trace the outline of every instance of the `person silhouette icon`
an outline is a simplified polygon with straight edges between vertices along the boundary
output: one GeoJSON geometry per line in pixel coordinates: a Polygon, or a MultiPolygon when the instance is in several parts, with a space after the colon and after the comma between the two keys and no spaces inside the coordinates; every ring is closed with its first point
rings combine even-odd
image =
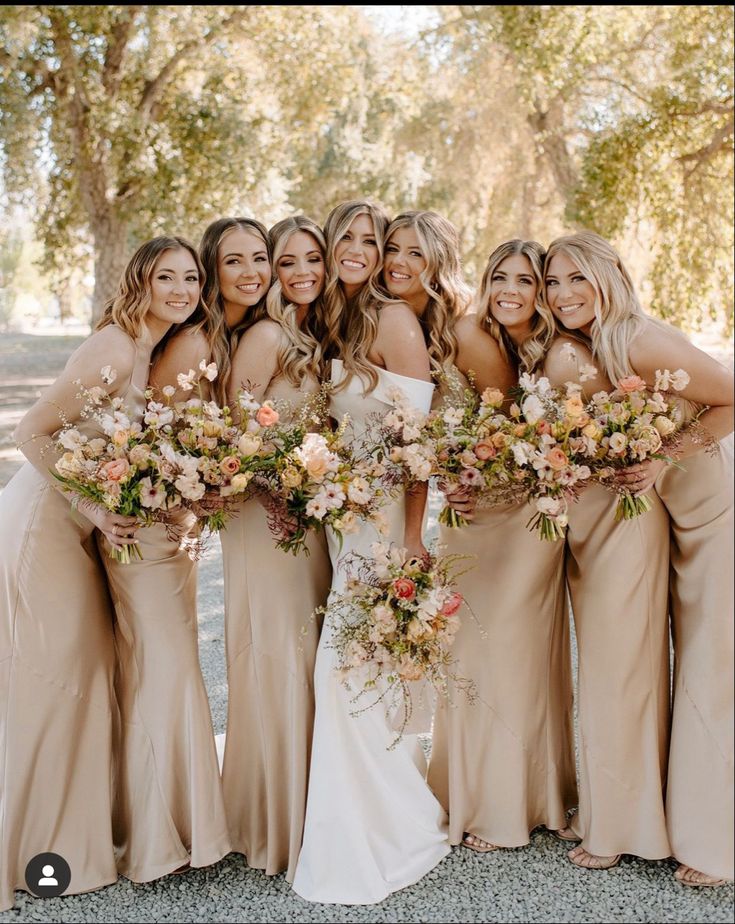
{"type": "Polygon", "coordinates": [[[58,880],[52,876],[54,876],[54,867],[50,865],[46,865],[42,868],[43,877],[39,879],[38,884],[40,886],[58,886],[58,880]]]}

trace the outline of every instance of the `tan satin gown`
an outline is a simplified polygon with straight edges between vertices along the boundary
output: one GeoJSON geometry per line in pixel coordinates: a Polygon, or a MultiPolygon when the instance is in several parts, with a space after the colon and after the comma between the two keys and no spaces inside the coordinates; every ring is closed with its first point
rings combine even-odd
{"type": "Polygon", "coordinates": [[[715,877],[733,879],[733,436],[722,441],[717,456],[703,450],[682,460],[683,471],[670,465],[659,477],[656,488],[671,517],[671,614],[675,664],[671,740],[666,801],[667,822],[673,856],[681,862],[715,877]]]}
{"type": "MultiPolygon", "coordinates": [[[[71,510],[70,503],[29,462],[20,469],[0,496],[0,585],[2,589],[0,627],[0,911],[13,905],[13,889],[27,889],[24,872],[29,859],[41,852],[54,852],[68,860],[72,879],[66,894],[86,892],[113,883],[117,878],[112,822],[113,787],[112,743],[115,706],[113,683],[115,659],[112,604],[90,521],[71,510]]],[[[74,425],[91,439],[104,435],[93,420],[80,419],[74,425]]],[[[144,355],[134,369],[133,380],[145,382],[147,359],[144,355]]],[[[126,403],[139,401],[140,391],[132,383],[122,397],[126,403]]]]}
{"type": "MultiPolygon", "coordinates": [[[[303,834],[314,711],[313,674],[321,623],[310,618],[315,608],[325,603],[331,583],[331,568],[324,534],[312,533],[306,542],[310,553],[296,556],[278,549],[269,529],[265,510],[256,497],[241,504],[221,535],[224,565],[226,650],[228,683],[228,712],[223,769],[224,795],[233,849],[246,855],[248,865],[272,875],[285,870],[288,881],[292,881],[303,834]]],[[[279,375],[270,385],[264,398],[288,402],[295,407],[318,388],[316,381],[306,381],[300,391],[279,375]]]]}
{"type": "Polygon", "coordinates": [[[556,830],[566,825],[566,811],[577,804],[572,716],[571,656],[564,579],[564,542],[542,542],[526,526],[533,510],[525,505],[478,509],[474,522],[463,528],[440,527],[439,542],[450,553],[468,555],[472,569],[459,578],[458,587],[477,620],[465,611],[451,654],[457,658],[456,675],[475,681],[478,700],[473,703],[450,682],[450,704],[441,697],[436,711],[428,781],[449,814],[450,843],[459,844],[465,831],[501,847],[527,845],[531,831],[540,824],[556,830]]]}
{"type": "MultiPolygon", "coordinates": [[[[116,769],[114,827],[119,872],[135,882],[151,881],[188,864],[195,868],[213,864],[230,850],[210,709],[199,663],[196,600],[196,564],[160,524],[137,530],[143,560],[122,564],[108,556],[105,539],[97,537],[116,612],[115,640],[117,657],[115,688],[121,716],[115,740],[116,769]]],[[[176,520],[182,533],[194,527],[194,516],[182,512],[176,520]]],[[[142,416],[145,401],[141,390],[134,393],[136,415],[142,416]]]]}
{"type": "Polygon", "coordinates": [[[654,491],[649,493],[653,508],[635,519],[615,522],[616,495],[600,485],[589,485],[570,509],[567,543],[567,575],[575,622],[578,650],[579,777],[579,810],[570,825],[582,839],[582,846],[593,855],[610,856],[623,852],[654,860],[671,855],[664,811],[664,802],[669,726],[669,647],[668,618],[669,525],[666,510],[654,491]]]}

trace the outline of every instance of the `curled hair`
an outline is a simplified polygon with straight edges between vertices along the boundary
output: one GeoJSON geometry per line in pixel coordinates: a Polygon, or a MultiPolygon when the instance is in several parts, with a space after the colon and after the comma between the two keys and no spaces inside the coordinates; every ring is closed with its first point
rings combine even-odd
{"type": "Polygon", "coordinates": [[[608,377],[614,384],[633,371],[630,364],[629,347],[649,319],[642,309],[631,278],[614,248],[600,236],[592,232],[584,231],[555,239],[549,246],[544,266],[546,276],[552,257],[563,252],[578,268],[595,290],[594,315],[591,330],[592,353],[601,362],[608,377]]]}
{"type": "Polygon", "coordinates": [[[368,380],[370,391],[377,385],[378,376],[366,357],[377,335],[377,323],[372,310],[384,296],[380,290],[380,278],[383,262],[385,233],[389,223],[388,215],[381,206],[367,199],[345,201],[334,208],[328,215],[324,228],[326,243],[326,283],[323,297],[325,334],[323,342],[324,362],[338,357],[344,362],[345,378],[337,388],[344,388],[355,373],[368,380]],[[372,221],[378,255],[377,265],[358,293],[348,300],[339,277],[339,268],[335,255],[336,247],[355,219],[362,214],[368,215],[372,221]]]}
{"type": "Polygon", "coordinates": [[[322,291],[310,305],[302,326],[297,323],[297,306],[286,299],[277,271],[277,264],[293,234],[300,231],[307,233],[314,239],[324,261],[326,253],[326,242],[321,228],[310,218],[300,215],[280,220],[268,231],[273,263],[273,281],[266,298],[267,316],[279,324],[286,338],[286,343],[279,353],[278,366],[280,372],[295,388],[300,385],[305,376],[310,375],[319,381],[322,376],[322,339],[325,331],[322,291]]]}
{"type": "Polygon", "coordinates": [[[219,246],[230,231],[239,229],[262,239],[270,260],[270,249],[267,230],[264,225],[255,219],[239,217],[226,217],[214,221],[205,230],[200,243],[199,250],[206,277],[202,295],[202,305],[182,327],[190,327],[194,330],[203,332],[209,345],[210,361],[217,363],[218,375],[212,385],[213,396],[220,404],[225,405],[231,369],[231,356],[239,340],[248,328],[266,316],[265,296],[255,305],[247,309],[245,316],[239,324],[230,330],[226,322],[224,301],[221,292],[218,267],[219,246]]]}
{"type": "Polygon", "coordinates": [[[182,249],[188,251],[194,261],[199,275],[200,289],[200,297],[196,312],[203,309],[203,290],[205,279],[205,272],[196,250],[190,242],[180,236],[159,236],[142,244],[136,251],[123,271],[115,295],[105,303],[103,313],[95,328],[99,330],[109,325],[114,324],[122,329],[133,339],[137,339],[142,333],[145,318],[150,308],[152,298],[151,293],[153,273],[159,258],[167,251],[182,249]]]}
{"type": "Polygon", "coordinates": [[[469,289],[464,281],[461,263],[459,236],[454,226],[446,219],[434,211],[406,211],[393,219],[388,228],[385,241],[387,247],[392,235],[400,228],[414,228],[427,266],[420,275],[420,280],[428,298],[428,304],[420,319],[424,330],[433,373],[439,373],[455,360],[458,346],[455,330],[456,322],[466,311],[470,301],[469,289]]]}
{"type": "Polygon", "coordinates": [[[498,343],[505,360],[512,359],[517,362],[522,371],[532,372],[540,365],[554,338],[556,331],[554,316],[543,299],[543,270],[545,251],[540,243],[513,239],[498,246],[490,255],[483,274],[479,290],[477,316],[479,325],[491,334],[498,343]],[[516,345],[503,325],[498,323],[491,311],[491,289],[493,275],[503,261],[513,255],[524,255],[530,263],[537,288],[534,302],[535,314],[532,320],[530,334],[521,344],[516,345]]]}

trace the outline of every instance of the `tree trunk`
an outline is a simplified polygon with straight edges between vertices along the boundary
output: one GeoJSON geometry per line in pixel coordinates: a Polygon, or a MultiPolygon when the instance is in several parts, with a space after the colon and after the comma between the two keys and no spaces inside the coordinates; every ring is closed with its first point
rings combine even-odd
{"type": "Polygon", "coordinates": [[[94,267],[94,276],[95,282],[92,303],[92,323],[92,330],[102,315],[105,302],[114,295],[123,271],[131,255],[128,251],[126,225],[113,216],[107,216],[102,220],[96,222],[93,229],[95,258],[94,267]]]}

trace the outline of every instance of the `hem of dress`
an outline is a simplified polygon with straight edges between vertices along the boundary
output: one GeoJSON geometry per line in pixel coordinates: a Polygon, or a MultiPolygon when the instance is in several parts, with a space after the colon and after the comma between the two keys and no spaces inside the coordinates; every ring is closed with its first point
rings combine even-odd
{"type": "Polygon", "coordinates": [[[195,860],[191,854],[187,853],[175,859],[164,862],[151,867],[146,867],[143,871],[139,868],[135,870],[124,868],[122,864],[118,864],[119,874],[137,884],[143,884],[154,881],[172,873],[180,867],[188,864],[193,868],[205,868],[218,862],[231,852],[229,841],[207,851],[197,850],[197,856],[195,860]]]}
{"type": "Polygon", "coordinates": [[[308,898],[292,886],[294,893],[303,900],[310,903],[329,904],[335,904],[348,906],[373,905],[380,903],[394,893],[417,883],[441,862],[445,857],[451,853],[451,847],[447,842],[436,857],[424,871],[413,876],[407,881],[392,885],[379,897],[374,897],[358,900],[353,898],[349,899],[314,897],[308,898]]]}
{"type": "Polygon", "coordinates": [[[718,869],[716,863],[714,869],[709,867],[709,861],[706,861],[707,869],[699,865],[699,861],[691,862],[691,859],[686,859],[684,855],[693,856],[686,851],[680,852],[672,852],[672,858],[678,863],[683,864],[708,876],[719,879],[724,879],[729,882],[732,882],[735,876],[732,866],[729,866],[726,870],[723,866],[718,869]]]}
{"type": "Polygon", "coordinates": [[[501,849],[515,849],[527,846],[531,843],[531,835],[539,829],[551,832],[564,828],[569,824],[566,812],[560,824],[553,826],[548,822],[542,821],[529,825],[527,833],[516,838],[512,838],[513,843],[502,843],[503,838],[495,838],[491,836],[486,836],[481,831],[471,830],[468,826],[460,833],[450,831],[449,841],[452,846],[461,846],[465,832],[473,835],[501,849]]]}

